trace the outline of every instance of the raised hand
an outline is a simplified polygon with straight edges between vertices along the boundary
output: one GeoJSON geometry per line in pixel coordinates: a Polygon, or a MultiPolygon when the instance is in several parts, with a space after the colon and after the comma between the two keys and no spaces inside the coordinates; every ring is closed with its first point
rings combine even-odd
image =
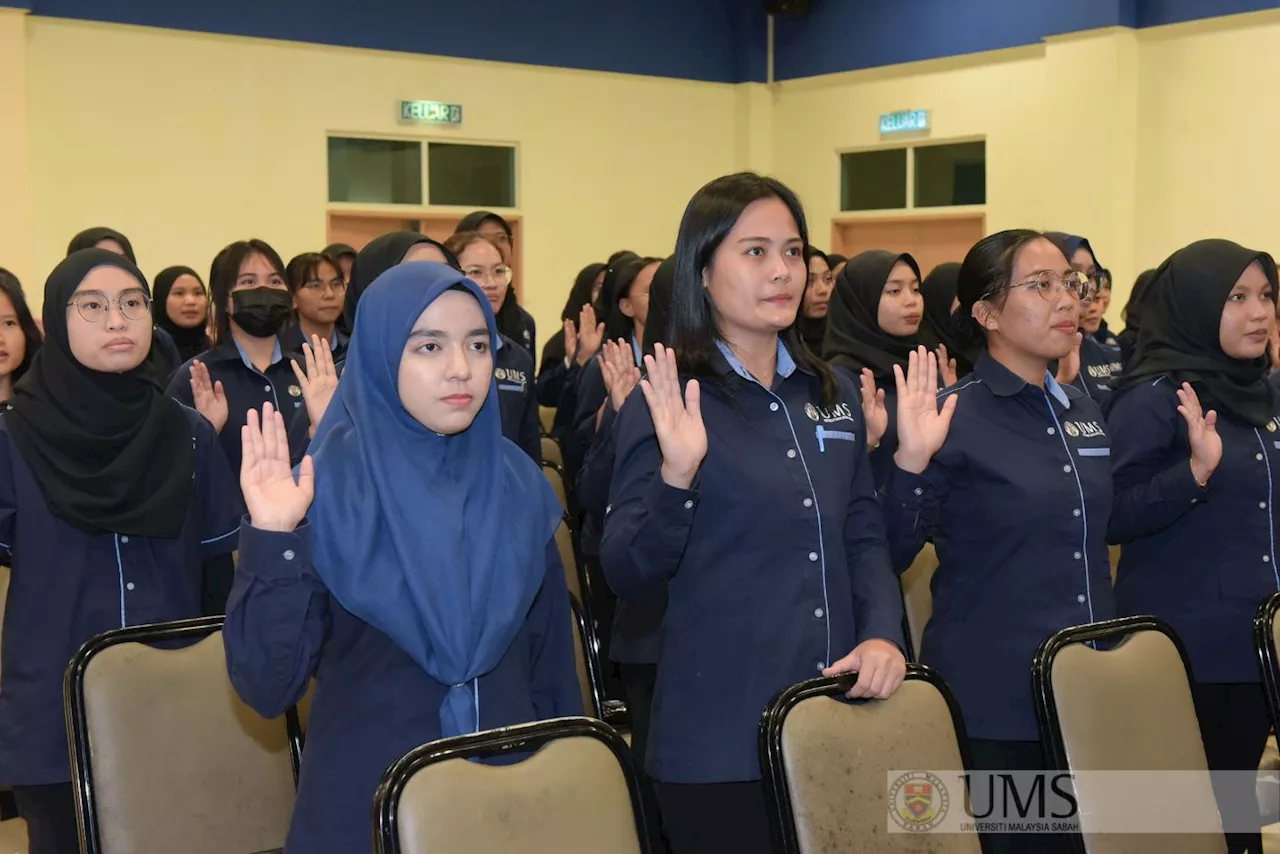
{"type": "Polygon", "coordinates": [[[229,407],[221,381],[213,384],[206,365],[195,359],[190,369],[190,380],[194,406],[214,427],[219,434],[224,429],[229,417],[229,407]]]}
{"type": "Polygon", "coordinates": [[[578,345],[576,326],[572,319],[564,319],[563,324],[565,351],[564,364],[567,369],[575,357],[578,345]]]}
{"type": "Polygon", "coordinates": [[[874,637],[860,644],[846,656],[822,671],[825,677],[857,672],[858,678],[846,696],[851,699],[866,698],[887,699],[901,686],[905,678],[906,664],[903,654],[892,642],[874,637]]]}
{"type": "Polygon", "coordinates": [[[908,371],[905,377],[899,364],[894,366],[898,397],[898,449],[894,457],[896,465],[905,471],[917,474],[922,473],[946,439],[957,402],[956,395],[949,396],[940,411],[937,405],[937,356],[922,346],[909,355],[908,371]]]}
{"type": "Polygon", "coordinates": [[[1080,351],[1083,335],[1078,331],[1075,335],[1072,349],[1066,356],[1059,360],[1057,372],[1055,379],[1061,384],[1072,384],[1079,375],[1081,368],[1081,360],[1080,351]]]}
{"type": "Polygon", "coordinates": [[[618,411],[631,392],[639,382],[641,377],[640,368],[634,362],[634,358],[630,345],[622,339],[616,342],[605,342],[601,359],[601,365],[613,410],[618,411]]]}
{"type": "Polygon", "coordinates": [[[689,380],[682,399],[675,352],[657,343],[654,356],[644,356],[647,378],[639,382],[648,405],[663,458],[659,474],[667,485],[682,489],[689,488],[708,449],[707,435],[700,411],[700,389],[697,380],[689,380]]]}
{"type": "Polygon", "coordinates": [[[868,449],[873,449],[880,444],[888,428],[888,414],[885,402],[885,392],[876,388],[874,377],[870,369],[864,368],[860,374],[861,396],[861,406],[866,424],[868,449]]]}
{"type": "Polygon", "coordinates": [[[267,531],[292,532],[306,515],[314,496],[314,467],[310,456],[304,457],[296,483],[291,469],[287,433],[283,417],[268,402],[263,408],[261,423],[256,410],[251,410],[242,429],[242,455],[241,486],[252,526],[267,531]]]}
{"type": "Polygon", "coordinates": [[[589,303],[581,308],[577,332],[577,361],[580,366],[585,366],[600,350],[604,338],[605,324],[597,321],[594,308],[589,303]]]}
{"type": "Polygon", "coordinates": [[[1204,413],[1198,397],[1190,384],[1184,382],[1177,393],[1180,404],[1177,409],[1186,421],[1191,452],[1191,467],[1193,475],[1199,484],[1205,485],[1220,463],[1223,451],[1222,440],[1216,429],[1217,414],[1214,410],[1204,413]]]}
{"type": "Polygon", "coordinates": [[[938,362],[942,376],[943,388],[948,388],[954,385],[958,382],[957,370],[957,361],[953,358],[948,358],[948,352],[945,344],[939,343],[937,350],[938,362]]]}
{"type": "Polygon", "coordinates": [[[310,420],[312,435],[320,423],[338,385],[338,378],[329,342],[313,334],[310,343],[304,342],[303,351],[306,366],[305,373],[296,360],[291,360],[292,369],[301,389],[310,420]]]}

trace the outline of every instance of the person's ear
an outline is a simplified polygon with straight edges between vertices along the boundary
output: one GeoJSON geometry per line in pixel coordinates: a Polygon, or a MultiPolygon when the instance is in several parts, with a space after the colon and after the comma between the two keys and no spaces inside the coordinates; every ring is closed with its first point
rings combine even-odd
{"type": "Polygon", "coordinates": [[[972,310],[972,315],[982,328],[989,332],[998,330],[998,326],[999,312],[993,304],[985,300],[980,300],[973,305],[972,310]]]}

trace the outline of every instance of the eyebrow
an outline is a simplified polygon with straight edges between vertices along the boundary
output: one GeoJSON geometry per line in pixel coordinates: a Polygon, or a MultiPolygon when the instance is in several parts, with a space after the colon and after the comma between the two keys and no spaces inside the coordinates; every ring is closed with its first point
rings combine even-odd
{"type": "MultiPolygon", "coordinates": [[[[738,243],[760,242],[767,243],[775,242],[773,238],[761,236],[751,236],[738,239],[738,243]]],[[[803,240],[798,236],[785,238],[782,242],[786,244],[795,243],[803,243],[803,240]]]]}
{"type": "MultiPolygon", "coordinates": [[[[106,299],[107,295],[104,291],[97,289],[91,289],[87,290],[78,290],[73,293],[71,297],[80,296],[96,296],[106,299]]],[[[131,286],[118,291],[117,294],[121,296],[136,293],[145,295],[145,290],[137,286],[131,286]]]]}
{"type": "MultiPolygon", "coordinates": [[[[430,329],[416,329],[410,333],[410,338],[445,338],[449,337],[448,333],[442,330],[430,329]]],[[[487,337],[489,333],[488,328],[479,328],[468,331],[464,337],[469,338],[483,336],[487,337]]]]}

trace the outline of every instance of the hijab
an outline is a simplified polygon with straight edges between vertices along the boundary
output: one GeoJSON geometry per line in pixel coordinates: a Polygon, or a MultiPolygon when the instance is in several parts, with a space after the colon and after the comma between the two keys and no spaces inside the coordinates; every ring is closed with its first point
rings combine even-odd
{"type": "Polygon", "coordinates": [[[934,268],[922,282],[921,291],[924,302],[924,313],[920,334],[923,343],[932,350],[940,344],[946,347],[949,358],[956,359],[958,376],[964,376],[971,372],[981,350],[966,344],[962,336],[957,333],[957,323],[952,311],[957,295],[957,284],[961,264],[957,262],[946,262],[934,268]]]}
{"type": "Polygon", "coordinates": [[[102,240],[109,239],[118,243],[125,252],[125,256],[131,264],[136,266],[137,260],[131,243],[123,234],[113,229],[105,227],[94,227],[83,231],[74,236],[70,242],[67,251],[68,256],[83,249],[96,248],[96,244],[102,240]]]}
{"type": "Polygon", "coordinates": [[[500,225],[509,239],[514,235],[508,222],[501,216],[490,211],[479,210],[471,213],[461,219],[455,229],[455,234],[468,231],[477,231],[484,222],[492,220],[500,225]]]}
{"type": "MultiPolygon", "coordinates": [[[[170,266],[155,276],[152,306],[153,319],[156,326],[166,331],[173,338],[179,354],[179,365],[184,363],[208,349],[210,345],[205,322],[196,327],[182,327],[172,320],[167,311],[167,299],[176,280],[184,275],[192,276],[204,286],[199,274],[191,268],[183,266],[170,266]]],[[[209,293],[205,290],[207,300],[209,293]]],[[[206,307],[206,322],[208,316],[206,307]]]]}
{"type": "Polygon", "coordinates": [[[900,261],[905,262],[919,276],[919,268],[913,257],[905,253],[899,254],[883,250],[871,250],[851,258],[837,279],[829,307],[822,356],[833,365],[844,365],[859,373],[863,367],[871,369],[878,382],[893,377],[893,367],[896,363],[906,369],[910,352],[919,345],[918,336],[899,338],[883,331],[878,322],[878,311],[885,284],[894,266],[900,261]]]}
{"type": "Polygon", "coordinates": [[[112,533],[157,538],[177,538],[183,529],[194,486],[194,445],[191,426],[180,405],[164,395],[155,347],[141,365],[122,374],[104,373],[85,368],[71,353],[68,330],[68,304],[79,285],[95,267],[117,267],[134,277],[142,289],[148,289],[144,275],[127,259],[107,250],[94,248],[74,252],[54,269],[46,283],[43,312],[46,339],[25,376],[16,385],[7,424],[15,445],[34,476],[51,514],[90,534],[112,533]]]}
{"type": "Polygon", "coordinates": [[[398,391],[399,365],[406,342],[421,313],[444,292],[456,288],[472,295],[482,309],[495,353],[498,333],[484,293],[455,269],[439,263],[415,262],[390,268],[366,289],[342,380],[312,442],[318,489],[309,514],[316,569],[331,593],[349,611],[388,636],[438,682],[451,687],[440,710],[444,738],[478,729],[477,688],[469,683],[496,668],[522,626],[544,576],[546,547],[562,517],[560,506],[538,466],[521,449],[503,437],[495,383],[471,426],[461,434],[442,436],[419,423],[403,408],[398,391]]]}
{"type": "Polygon", "coordinates": [[[1137,348],[1118,385],[1111,404],[1121,391],[1151,378],[1169,374],[1178,383],[1189,382],[1195,390],[1205,411],[1212,409],[1259,428],[1276,416],[1277,390],[1268,380],[1270,371],[1268,354],[1249,361],[1231,358],[1221,348],[1220,327],[1223,308],[1239,277],[1251,263],[1258,261],[1273,289],[1273,303],[1278,278],[1275,262],[1267,253],[1248,249],[1225,239],[1200,240],[1177,251],[1157,269],[1147,290],[1137,348]]]}
{"type": "Polygon", "coordinates": [[[1086,238],[1061,232],[1046,232],[1044,236],[1056,245],[1063,253],[1069,265],[1075,253],[1081,248],[1087,249],[1094,262],[1095,270],[1101,272],[1102,266],[1090,244],[1086,238]]]}
{"type": "Polygon", "coordinates": [[[1125,322],[1125,327],[1118,337],[1123,347],[1127,347],[1131,350],[1136,347],[1137,342],[1142,323],[1142,304],[1147,291],[1154,276],[1155,270],[1146,270],[1137,277],[1122,313],[1122,318],[1125,322]]]}
{"type": "Polygon", "coordinates": [[[326,246],[322,253],[336,260],[344,256],[356,256],[357,252],[351,245],[344,243],[334,243],[326,246]]]}
{"type": "Polygon", "coordinates": [[[460,268],[456,256],[437,241],[414,231],[399,231],[386,234],[372,240],[356,255],[347,287],[344,305],[344,319],[354,332],[357,306],[365,290],[381,275],[402,262],[406,253],[414,246],[421,243],[428,243],[440,249],[450,266],[460,268]]]}
{"type": "MultiPolygon", "coordinates": [[[[583,268],[577,276],[561,314],[561,320],[572,320],[577,327],[582,308],[591,302],[592,291],[595,279],[608,266],[602,263],[592,263],[583,268]]],[[[542,353],[543,364],[553,364],[566,358],[564,332],[562,328],[547,340],[542,353]]]]}

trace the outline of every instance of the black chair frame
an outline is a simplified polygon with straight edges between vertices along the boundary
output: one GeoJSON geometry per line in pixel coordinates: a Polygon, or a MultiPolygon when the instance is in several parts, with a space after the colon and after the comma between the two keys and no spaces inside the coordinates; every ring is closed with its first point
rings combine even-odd
{"type": "Polygon", "coordinates": [[[585,610],[577,598],[570,594],[570,602],[579,635],[578,639],[584,644],[584,656],[590,682],[593,707],[583,710],[587,715],[604,720],[604,694],[597,643],[594,632],[588,622],[585,610]]]}
{"type": "Polygon", "coordinates": [[[1263,687],[1273,727],[1280,733],[1280,652],[1276,650],[1274,630],[1277,616],[1280,611],[1280,593],[1276,593],[1264,600],[1259,607],[1254,622],[1254,633],[1256,650],[1258,655],[1263,687]]]}

